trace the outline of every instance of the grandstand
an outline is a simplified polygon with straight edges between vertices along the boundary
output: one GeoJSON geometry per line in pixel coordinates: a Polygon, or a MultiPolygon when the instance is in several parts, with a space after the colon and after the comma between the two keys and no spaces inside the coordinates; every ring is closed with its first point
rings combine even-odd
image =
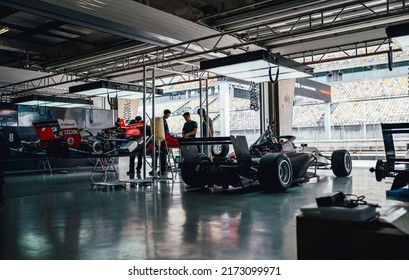
{"type": "Polygon", "coordinates": [[[332,102],[339,102],[343,100],[355,101],[384,98],[399,97],[408,97],[408,77],[394,77],[390,78],[373,79],[365,80],[354,82],[336,82],[331,84],[332,96],[332,102]]]}
{"type": "Polygon", "coordinates": [[[304,105],[294,106],[293,113],[293,127],[316,127],[318,122],[324,114],[324,104],[322,103],[323,104],[304,105]]]}
{"type": "MultiPolygon", "coordinates": [[[[297,101],[294,107],[293,134],[304,143],[317,147],[322,151],[329,153],[335,149],[346,148],[352,152],[353,157],[363,159],[383,159],[385,155],[380,123],[409,122],[409,105],[408,74],[407,65],[391,72],[385,69],[381,71],[386,75],[380,75],[379,68],[374,67],[364,68],[369,70],[365,72],[357,72],[355,76],[353,70],[348,78],[343,81],[330,82],[332,95],[330,126],[326,128],[321,125],[325,116],[324,105],[311,104],[297,101]]],[[[409,135],[404,134],[395,136],[395,148],[398,153],[405,153],[407,143],[409,143],[409,135]]],[[[370,58],[360,58],[361,65],[369,65],[379,63],[380,56],[370,58]]],[[[344,67],[335,62],[331,67],[344,67]]]]}
{"type": "MultiPolygon", "coordinates": [[[[374,56],[370,57],[361,57],[353,61],[334,62],[329,67],[327,63],[316,68],[323,71],[324,66],[331,69],[342,68],[346,71],[348,66],[367,65],[377,64],[380,68],[368,67],[361,71],[357,70],[351,71],[347,79],[331,81],[332,102],[329,106],[331,110],[326,110],[327,104],[320,101],[298,96],[294,98],[293,117],[293,134],[304,142],[330,150],[346,145],[355,150],[365,150],[370,151],[383,149],[382,136],[380,128],[380,123],[409,122],[409,98],[407,68],[404,76],[402,72],[402,66],[398,71],[382,75],[379,71],[384,60],[384,56],[374,56]],[[330,111],[330,127],[324,128],[325,112],[330,111]],[[327,134],[330,129],[330,136],[327,134]]],[[[250,110],[250,100],[245,98],[229,96],[230,124],[230,133],[246,135],[250,144],[260,135],[260,113],[250,110]]],[[[198,122],[199,118],[196,112],[199,107],[199,101],[197,97],[191,98],[185,98],[188,94],[183,94],[175,98],[163,97],[157,98],[155,105],[156,115],[161,116],[164,109],[171,109],[172,115],[168,121],[172,133],[180,135],[184,122],[182,115],[186,111],[190,112],[193,119],[198,122]]],[[[209,100],[209,115],[213,120],[216,135],[220,135],[220,101],[217,95],[210,95],[209,100]]],[[[409,60],[408,55],[404,56],[401,51],[397,57],[401,60],[409,60]]],[[[147,115],[151,114],[151,103],[147,102],[147,115]]],[[[400,148],[404,149],[407,140],[403,139],[400,148]]],[[[321,77],[318,72],[316,80],[322,81],[321,77]]],[[[143,113],[140,107],[139,114],[143,113]]]]}
{"type": "MultiPolygon", "coordinates": [[[[375,79],[352,82],[336,82],[331,85],[332,97],[332,102],[335,106],[331,116],[331,125],[336,126],[371,124],[378,124],[384,122],[405,122],[409,121],[407,113],[409,109],[408,77],[395,77],[393,78],[375,79]]],[[[315,127],[323,116],[325,112],[323,104],[307,104],[298,102],[294,107],[294,111],[293,128],[315,127]]]]}
{"type": "MultiPolygon", "coordinates": [[[[337,82],[332,84],[332,95],[331,126],[349,126],[367,124],[379,124],[383,122],[408,122],[409,100],[407,77],[395,77],[349,82],[337,82]]],[[[161,116],[164,109],[172,110],[172,117],[168,120],[173,133],[179,134],[184,122],[182,114],[189,111],[195,121],[200,120],[196,113],[199,106],[198,98],[178,99],[172,100],[166,97],[155,99],[155,111],[157,116],[161,116]]],[[[232,133],[243,133],[260,129],[259,114],[249,109],[250,100],[230,96],[230,127],[232,133]]],[[[322,124],[325,111],[325,104],[319,101],[314,101],[307,98],[298,97],[293,109],[293,129],[308,128],[313,129],[322,124]]],[[[217,134],[221,127],[218,121],[220,106],[219,99],[212,95],[209,99],[209,115],[214,120],[214,127],[217,134]]],[[[148,115],[151,116],[152,105],[148,101],[146,109],[148,115]]],[[[142,107],[137,113],[142,114],[142,107]]]]}
{"type": "Polygon", "coordinates": [[[365,100],[340,103],[337,108],[331,116],[331,125],[358,125],[363,123],[370,124],[388,123],[397,122],[408,122],[409,98],[407,97],[402,97],[400,98],[390,98],[370,100],[365,100]]]}

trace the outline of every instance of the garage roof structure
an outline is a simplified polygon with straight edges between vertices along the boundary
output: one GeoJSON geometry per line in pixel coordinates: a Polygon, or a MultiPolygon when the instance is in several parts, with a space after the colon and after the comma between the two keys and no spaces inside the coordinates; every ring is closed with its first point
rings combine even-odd
{"type": "MultiPolygon", "coordinates": [[[[171,76],[183,73],[194,79],[198,77],[209,78],[210,74],[200,69],[201,62],[237,55],[269,52],[299,63],[305,70],[324,62],[400,52],[400,47],[392,42],[385,32],[386,28],[409,23],[409,1],[379,0],[364,1],[346,0],[339,1],[263,0],[218,1],[214,0],[37,0],[0,0],[0,102],[8,102],[35,95],[70,97],[69,87],[108,81],[140,86],[144,81],[144,69],[149,66],[156,69],[157,86],[171,76]]],[[[361,195],[365,194],[368,201],[379,203],[384,209],[402,203],[385,199],[385,186],[372,178],[366,165],[355,165],[351,177],[333,178],[331,170],[318,170],[320,176],[285,193],[267,193],[261,190],[232,192],[227,194],[210,194],[202,190],[185,190],[186,185],[179,176],[173,181],[159,181],[156,185],[128,187],[124,190],[108,192],[90,192],[90,178],[88,169],[50,174],[7,174],[5,207],[0,210],[0,259],[17,260],[87,259],[154,260],[186,259],[227,260],[288,260],[297,259],[297,238],[296,217],[301,207],[315,202],[317,196],[339,191],[361,195]]],[[[352,245],[356,245],[356,258],[395,258],[393,254],[401,246],[384,246],[368,242],[363,250],[347,237],[339,247],[349,250],[352,245]],[[364,256],[368,248],[378,255],[364,256]]],[[[119,158],[119,179],[127,178],[128,157],[119,158]]],[[[313,236],[325,236],[321,231],[313,236]]],[[[407,241],[407,235],[398,233],[407,241]]]]}
{"type": "MultiPolygon", "coordinates": [[[[105,79],[129,83],[141,82],[143,66],[154,66],[180,73],[197,71],[200,61],[263,49],[309,65],[334,59],[330,54],[343,51],[344,56],[335,59],[343,59],[385,52],[390,43],[384,28],[390,26],[409,22],[408,1],[224,1],[153,1],[115,1],[111,0],[97,1],[57,1],[1,0],[0,26],[9,30],[0,35],[1,96],[5,98],[31,91],[42,92],[46,94],[66,94],[71,82],[105,79]]],[[[169,76],[169,72],[158,73],[156,77],[169,76]]],[[[394,52],[400,47],[393,45],[394,52]]]]}

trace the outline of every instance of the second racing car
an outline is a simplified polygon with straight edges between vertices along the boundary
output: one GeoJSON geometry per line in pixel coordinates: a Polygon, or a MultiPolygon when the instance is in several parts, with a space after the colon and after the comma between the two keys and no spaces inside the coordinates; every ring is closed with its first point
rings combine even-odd
{"type": "Polygon", "coordinates": [[[339,177],[344,177],[350,175],[352,168],[352,161],[349,152],[343,149],[334,151],[330,157],[323,155],[317,148],[304,145],[298,147],[294,144],[295,136],[274,136],[269,128],[249,148],[245,136],[216,137],[212,138],[183,138],[179,140],[183,161],[181,165],[181,175],[184,182],[191,186],[212,188],[216,185],[226,189],[230,187],[239,188],[258,184],[267,190],[275,192],[281,192],[287,190],[293,184],[299,182],[305,182],[316,175],[316,169],[320,166],[326,166],[331,167],[334,174],[339,177]],[[234,156],[209,158],[206,154],[198,153],[201,145],[217,145],[232,145],[234,150],[234,156]]]}

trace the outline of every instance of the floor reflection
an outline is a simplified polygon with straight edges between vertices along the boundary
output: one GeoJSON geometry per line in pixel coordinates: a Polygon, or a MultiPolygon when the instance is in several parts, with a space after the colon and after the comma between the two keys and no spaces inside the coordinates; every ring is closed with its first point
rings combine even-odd
{"type": "Polygon", "coordinates": [[[73,174],[55,174],[45,177],[41,174],[26,176],[6,176],[6,206],[0,210],[1,227],[0,232],[0,259],[296,259],[296,229],[295,218],[300,212],[301,207],[315,202],[316,197],[329,192],[341,191],[347,194],[365,195],[368,201],[378,203],[385,207],[399,203],[385,198],[385,190],[390,188],[384,183],[376,182],[367,169],[358,167],[353,170],[353,174],[346,178],[335,178],[330,170],[317,170],[320,176],[317,180],[294,187],[283,193],[266,193],[259,189],[244,191],[208,193],[202,190],[187,190],[178,176],[175,181],[168,180],[148,185],[138,184],[134,186],[127,185],[125,190],[103,192],[90,190],[89,173],[84,171],[73,174]]]}

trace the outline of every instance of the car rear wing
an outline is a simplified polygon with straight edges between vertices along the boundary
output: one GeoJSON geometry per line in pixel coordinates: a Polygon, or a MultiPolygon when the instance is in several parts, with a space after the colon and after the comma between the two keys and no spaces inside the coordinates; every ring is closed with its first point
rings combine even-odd
{"type": "Polygon", "coordinates": [[[232,144],[232,141],[230,137],[202,137],[198,138],[178,138],[178,141],[181,146],[184,145],[206,145],[225,144],[232,144]]]}
{"type": "Polygon", "coordinates": [[[37,122],[32,123],[38,136],[39,140],[45,142],[50,141],[54,141],[64,139],[70,147],[79,147],[81,143],[82,138],[79,132],[76,122],[73,120],[67,120],[57,119],[57,120],[37,122]]]}
{"type": "Polygon", "coordinates": [[[397,158],[396,155],[394,143],[393,134],[409,134],[409,123],[381,123],[384,145],[386,157],[387,166],[390,171],[395,170],[395,164],[400,164],[409,163],[409,158],[397,158]]]}

